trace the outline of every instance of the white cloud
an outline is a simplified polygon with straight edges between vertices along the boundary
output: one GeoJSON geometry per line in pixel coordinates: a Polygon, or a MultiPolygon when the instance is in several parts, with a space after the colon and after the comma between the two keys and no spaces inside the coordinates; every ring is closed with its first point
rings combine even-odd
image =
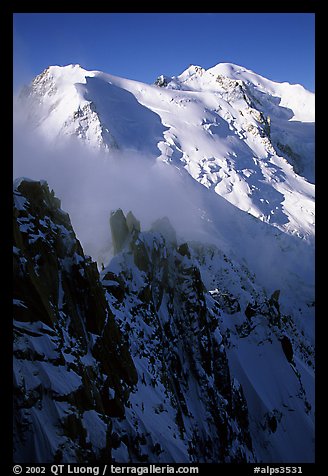
{"type": "Polygon", "coordinates": [[[193,181],[185,171],[187,179],[181,175],[185,173],[153,157],[147,157],[133,150],[115,151],[109,152],[92,150],[71,137],[65,141],[61,140],[50,146],[44,138],[33,129],[28,127],[23,119],[23,112],[15,108],[14,123],[14,178],[25,176],[34,180],[45,179],[61,200],[63,209],[69,213],[75,231],[87,254],[91,254],[94,259],[102,260],[109,255],[111,244],[110,240],[109,217],[111,211],[120,207],[126,214],[130,209],[140,221],[143,230],[148,229],[153,221],[164,216],[168,217],[182,239],[198,239],[203,236],[202,225],[202,186],[193,181]]]}

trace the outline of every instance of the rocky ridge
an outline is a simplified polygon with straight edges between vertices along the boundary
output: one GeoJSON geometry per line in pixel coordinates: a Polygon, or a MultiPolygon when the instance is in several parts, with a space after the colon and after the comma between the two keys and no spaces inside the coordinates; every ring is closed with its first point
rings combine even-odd
{"type": "Polygon", "coordinates": [[[111,417],[122,415],[131,389],[137,380],[136,369],[105,298],[97,267],[90,257],[85,256],[72,228],[68,215],[61,210],[59,201],[45,183],[24,179],[15,182],[14,191],[14,441],[15,459],[20,462],[85,462],[108,458],[112,445],[112,426],[111,417]]]}
{"type": "Polygon", "coordinates": [[[309,461],[313,458],[313,348],[295,325],[292,316],[282,314],[279,304],[281,289],[269,296],[259,287],[251,273],[213,245],[181,242],[167,218],[158,219],[149,231],[141,231],[140,224],[131,212],[125,216],[122,210],[111,213],[110,224],[115,255],[99,275],[96,264],[84,254],[72,228],[68,215],[60,209],[60,202],[45,183],[21,179],[14,183],[14,294],[15,458],[17,462],[64,462],[95,461],[138,462],[186,462],[309,461]],[[296,427],[302,435],[302,442],[293,436],[296,427]]]}

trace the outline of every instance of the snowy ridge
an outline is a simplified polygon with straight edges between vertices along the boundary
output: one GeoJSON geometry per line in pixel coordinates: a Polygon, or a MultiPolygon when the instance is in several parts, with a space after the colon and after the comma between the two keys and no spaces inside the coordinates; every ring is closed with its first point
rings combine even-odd
{"type": "MultiPolygon", "coordinates": [[[[218,85],[229,84],[225,78],[236,81],[240,86],[244,85],[252,88],[260,94],[261,92],[266,95],[270,95],[276,98],[280,98],[279,106],[286,108],[290,108],[293,113],[292,120],[296,120],[304,122],[315,122],[315,98],[314,94],[306,90],[302,85],[298,84],[291,85],[289,82],[280,83],[269,80],[258,74],[241,66],[229,63],[220,63],[213,67],[206,70],[199,66],[192,65],[184,72],[175,78],[172,78],[172,82],[180,85],[181,89],[190,88],[196,90],[213,88],[213,91],[219,90],[218,85]]],[[[230,81],[230,86],[234,83],[230,81]]]]}

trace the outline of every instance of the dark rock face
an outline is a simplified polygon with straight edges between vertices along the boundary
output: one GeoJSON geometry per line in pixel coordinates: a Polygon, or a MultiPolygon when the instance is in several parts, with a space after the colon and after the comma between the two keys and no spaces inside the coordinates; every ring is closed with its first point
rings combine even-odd
{"type": "Polygon", "coordinates": [[[191,258],[191,256],[189,248],[188,243],[182,243],[178,248],[178,252],[183,256],[188,256],[186,257],[191,258]]]}
{"type": "Polygon", "coordinates": [[[141,228],[140,225],[140,221],[136,219],[136,218],[131,211],[129,211],[126,217],[126,221],[128,229],[131,234],[140,232],[141,228]]]}
{"type": "Polygon", "coordinates": [[[251,320],[250,319],[257,314],[257,309],[249,303],[246,308],[245,310],[245,314],[247,318],[247,319],[251,320]]]}
{"type": "Polygon", "coordinates": [[[129,235],[129,230],[127,222],[125,216],[120,208],[111,214],[110,219],[110,227],[111,231],[114,250],[114,255],[121,251],[129,235]]]}
{"type": "Polygon", "coordinates": [[[72,228],[68,215],[60,209],[60,202],[49,189],[46,183],[24,180],[16,184],[14,192],[14,390],[14,440],[15,462],[83,462],[111,458],[111,416],[123,416],[125,404],[131,388],[137,381],[136,370],[108,306],[95,262],[85,256],[72,228]]]}
{"type": "Polygon", "coordinates": [[[282,348],[287,359],[291,364],[293,361],[293,348],[290,339],[286,336],[282,336],[281,341],[282,348]]]}

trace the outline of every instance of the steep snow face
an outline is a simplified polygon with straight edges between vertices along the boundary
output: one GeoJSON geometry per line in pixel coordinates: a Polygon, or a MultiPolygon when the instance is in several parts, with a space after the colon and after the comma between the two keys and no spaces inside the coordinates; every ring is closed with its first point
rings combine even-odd
{"type": "Polygon", "coordinates": [[[140,104],[130,92],[122,87],[118,87],[108,79],[104,80],[99,72],[95,71],[88,72],[78,65],[70,65],[65,67],[52,66],[47,69],[32,82],[31,86],[22,91],[21,98],[24,102],[27,120],[35,124],[40,133],[48,139],[53,146],[60,138],[77,137],[92,148],[112,149],[123,148],[142,151],[146,154],[156,155],[158,151],[155,146],[162,136],[165,128],[161,123],[159,116],[140,104]]]}
{"type": "Polygon", "coordinates": [[[192,178],[247,213],[284,231],[311,240],[314,235],[314,95],[301,86],[273,82],[240,66],[224,63],[206,70],[198,66],[191,66],[179,76],[171,78],[160,77],[154,86],[117,77],[96,71],[87,71],[78,66],[50,67],[37,77],[21,96],[20,102],[26,105],[29,117],[40,132],[56,143],[62,137],[77,137],[93,148],[135,150],[153,158],[159,158],[190,174],[192,178]]]}
{"type": "MultiPolygon", "coordinates": [[[[248,405],[250,428],[254,451],[259,461],[313,461],[314,453],[314,349],[311,338],[306,337],[300,321],[295,321],[293,314],[284,312],[281,305],[281,300],[284,290],[275,290],[269,298],[257,284],[255,278],[248,269],[227,256],[214,246],[206,246],[194,243],[191,247],[192,255],[199,267],[204,284],[208,292],[207,305],[215,313],[219,307],[219,325],[225,344],[231,377],[236,378],[241,385],[248,405]],[[295,428],[299,429],[300,433],[295,434],[295,428]]],[[[304,308],[303,322],[308,310],[304,308]]]]}
{"type": "Polygon", "coordinates": [[[93,76],[92,72],[89,73],[78,65],[71,65],[64,68],[57,66],[52,66],[48,68],[35,78],[30,87],[24,90],[22,94],[25,95],[27,120],[35,123],[45,137],[52,142],[56,140],[64,130],[64,134],[75,134],[83,139],[87,142],[91,140],[99,144],[102,144],[101,135],[102,128],[97,116],[92,109],[92,105],[89,101],[85,101],[75,86],[76,83],[86,84],[86,76],[93,76]],[[37,99],[37,105],[33,104],[36,97],[37,99]],[[72,111],[74,111],[73,117],[71,117],[72,111]]]}

